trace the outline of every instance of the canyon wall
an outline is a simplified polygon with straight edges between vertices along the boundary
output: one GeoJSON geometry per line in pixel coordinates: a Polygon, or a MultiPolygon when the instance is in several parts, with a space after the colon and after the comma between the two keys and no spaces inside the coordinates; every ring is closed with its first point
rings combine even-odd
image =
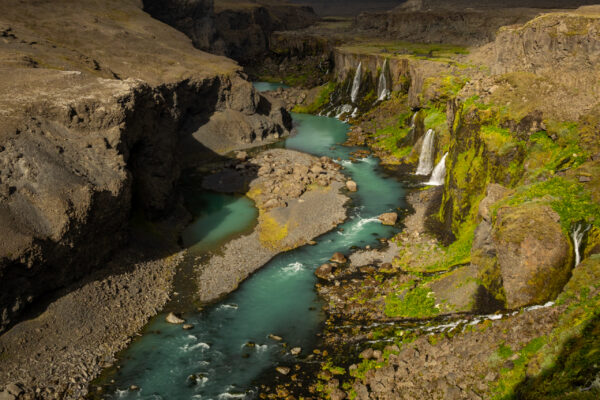
{"type": "Polygon", "coordinates": [[[241,75],[240,69],[232,60],[197,51],[184,35],[147,16],[135,1],[115,1],[70,8],[66,2],[44,1],[17,7],[17,1],[3,2],[0,20],[0,68],[3,72],[0,87],[5,96],[0,100],[3,118],[0,127],[0,197],[0,275],[3,289],[0,295],[0,331],[16,321],[28,305],[48,293],[78,279],[102,265],[114,250],[126,242],[132,207],[141,208],[150,218],[164,215],[178,203],[176,184],[182,167],[192,166],[235,149],[272,140],[288,133],[291,127],[289,116],[282,108],[259,95],[241,75]],[[36,14],[36,25],[31,25],[27,15],[36,14]]]}
{"type": "Polygon", "coordinates": [[[216,54],[225,55],[243,63],[251,62],[268,51],[270,34],[279,30],[292,30],[307,27],[316,21],[317,17],[310,7],[277,2],[263,1],[256,3],[248,3],[232,0],[200,0],[192,1],[170,0],[166,1],[154,0],[144,0],[144,9],[154,17],[176,28],[190,37],[197,48],[216,54]]]}

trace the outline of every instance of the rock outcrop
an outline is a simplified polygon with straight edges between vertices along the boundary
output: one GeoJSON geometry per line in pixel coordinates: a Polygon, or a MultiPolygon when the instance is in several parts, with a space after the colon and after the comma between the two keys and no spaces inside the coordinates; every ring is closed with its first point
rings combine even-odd
{"type": "Polygon", "coordinates": [[[444,43],[466,45],[480,45],[494,40],[499,27],[521,24],[529,20],[544,10],[567,8],[576,8],[583,5],[595,4],[594,0],[584,0],[565,2],[559,0],[507,1],[495,1],[475,2],[468,0],[445,1],[435,0],[417,0],[407,2],[393,10],[382,12],[366,12],[359,15],[356,20],[357,28],[368,31],[377,32],[378,35],[399,40],[408,40],[412,42],[431,43],[444,43]]]}
{"type": "Polygon", "coordinates": [[[316,21],[317,17],[310,7],[290,4],[283,2],[260,1],[251,3],[233,0],[196,0],[192,1],[176,0],[163,1],[159,0],[144,0],[144,9],[154,17],[176,28],[190,37],[197,48],[217,54],[228,56],[243,63],[247,63],[268,52],[270,36],[274,31],[303,28],[310,25],[316,21]]]}
{"type": "Polygon", "coordinates": [[[243,147],[285,134],[290,127],[287,113],[255,92],[251,85],[241,77],[239,67],[231,60],[197,51],[184,35],[147,16],[135,1],[111,1],[70,7],[68,2],[38,2],[26,6],[28,11],[36,15],[36,26],[32,29],[19,1],[2,2],[0,18],[2,89],[0,136],[0,221],[0,273],[3,289],[0,295],[0,332],[29,305],[44,294],[79,278],[101,265],[115,248],[124,243],[133,203],[151,216],[162,215],[177,203],[175,187],[184,158],[178,151],[186,148],[186,163],[200,162],[216,153],[243,147]],[[218,129],[207,132],[205,124],[224,118],[218,129]]]}
{"type": "Polygon", "coordinates": [[[493,239],[496,246],[498,265],[506,298],[506,306],[511,309],[533,304],[539,304],[556,298],[569,278],[572,265],[572,251],[569,241],[562,231],[559,221],[560,217],[549,206],[532,204],[528,204],[520,207],[513,207],[499,210],[497,220],[494,226],[493,239]]]}

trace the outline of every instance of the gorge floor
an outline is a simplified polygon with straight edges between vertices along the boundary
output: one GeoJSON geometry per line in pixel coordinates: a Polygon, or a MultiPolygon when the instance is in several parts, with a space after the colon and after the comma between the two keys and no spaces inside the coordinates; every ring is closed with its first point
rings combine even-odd
{"type": "Polygon", "coordinates": [[[291,363],[295,358],[286,349],[299,346],[303,349],[300,358],[305,358],[316,345],[316,335],[322,322],[321,306],[314,290],[315,279],[313,271],[336,251],[348,252],[349,247],[374,245],[382,238],[391,236],[398,228],[382,226],[376,217],[381,213],[394,210],[401,204],[404,193],[403,185],[394,178],[389,178],[378,168],[376,158],[367,158],[355,163],[348,161],[350,152],[357,149],[339,145],[345,140],[347,125],[334,119],[307,115],[294,115],[298,133],[286,141],[286,147],[321,156],[325,155],[334,159],[340,158],[345,170],[359,185],[358,193],[352,195],[353,203],[348,211],[350,219],[336,230],[318,238],[316,245],[304,247],[279,255],[241,285],[239,289],[221,301],[198,312],[183,313],[183,317],[195,328],[184,332],[181,327],[165,324],[163,315],[156,317],[140,339],[136,340],[122,356],[120,366],[105,382],[114,379],[115,383],[105,387],[105,393],[127,397],[158,395],[171,398],[198,396],[209,398],[231,395],[241,395],[252,388],[252,382],[263,371],[282,363],[291,363]],[[269,333],[282,336],[288,347],[269,338],[269,333]],[[131,385],[137,386],[139,391],[128,391],[131,385]]]}

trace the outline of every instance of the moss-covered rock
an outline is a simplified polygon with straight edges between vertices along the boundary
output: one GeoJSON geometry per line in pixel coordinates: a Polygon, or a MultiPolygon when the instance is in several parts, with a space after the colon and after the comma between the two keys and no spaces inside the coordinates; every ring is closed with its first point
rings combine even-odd
{"type": "Polygon", "coordinates": [[[493,237],[508,308],[515,308],[532,304],[541,303],[554,298],[559,294],[569,277],[573,261],[570,241],[564,234],[561,227],[559,215],[547,205],[533,202],[515,207],[508,207],[500,209],[494,226],[493,237]]]}

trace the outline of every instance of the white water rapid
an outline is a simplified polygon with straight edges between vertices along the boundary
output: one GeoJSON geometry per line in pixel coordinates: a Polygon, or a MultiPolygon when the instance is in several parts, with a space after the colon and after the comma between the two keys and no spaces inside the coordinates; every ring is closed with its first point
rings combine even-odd
{"type": "Polygon", "coordinates": [[[434,146],[435,132],[431,129],[429,129],[426,134],[423,142],[419,159],[418,169],[417,167],[416,175],[428,175],[432,172],[434,159],[433,160],[434,152],[434,146]]]}
{"type": "Polygon", "coordinates": [[[387,59],[385,59],[381,72],[379,79],[378,86],[378,101],[383,101],[388,99],[390,95],[390,89],[388,81],[388,72],[389,68],[387,59]]]}
{"type": "Polygon", "coordinates": [[[440,186],[444,184],[445,178],[446,168],[445,161],[448,154],[449,153],[445,153],[441,160],[439,162],[434,169],[429,181],[425,183],[425,185],[440,186]]]}
{"type": "Polygon", "coordinates": [[[360,88],[361,83],[362,71],[362,63],[359,63],[354,77],[353,84],[351,90],[351,99],[352,103],[355,103],[357,99],[360,88]]]}

